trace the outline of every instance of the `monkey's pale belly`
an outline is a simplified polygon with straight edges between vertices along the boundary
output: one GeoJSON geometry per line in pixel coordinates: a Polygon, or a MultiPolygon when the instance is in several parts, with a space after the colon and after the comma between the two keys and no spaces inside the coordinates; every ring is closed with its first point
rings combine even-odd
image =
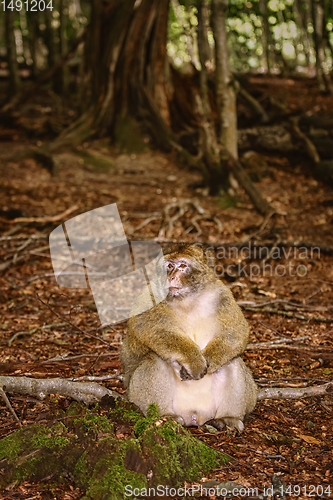
{"type": "Polygon", "coordinates": [[[223,370],[212,374],[205,375],[201,380],[191,380],[181,381],[175,373],[174,378],[175,380],[173,402],[173,410],[175,415],[180,415],[184,420],[186,425],[202,425],[208,420],[215,418],[217,411],[219,402],[215,398],[214,394],[221,393],[227,382],[227,377],[223,370]]]}

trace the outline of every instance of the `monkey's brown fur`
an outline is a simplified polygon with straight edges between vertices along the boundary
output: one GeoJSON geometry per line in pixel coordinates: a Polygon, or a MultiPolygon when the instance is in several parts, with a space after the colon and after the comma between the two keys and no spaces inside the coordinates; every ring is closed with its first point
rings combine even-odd
{"type": "MultiPolygon", "coordinates": [[[[132,317],[128,323],[128,332],[122,347],[122,360],[129,399],[134,402],[145,412],[149,404],[157,403],[162,415],[171,415],[185,425],[200,425],[213,418],[220,428],[224,422],[242,431],[244,416],[253,410],[257,397],[257,390],[251,373],[239,356],[244,352],[248,341],[249,327],[231,292],[220,280],[216,278],[212,269],[208,267],[206,253],[197,245],[184,245],[172,248],[164,257],[168,275],[169,294],[166,299],[147,311],[132,317]]],[[[138,301],[142,304],[146,300],[143,296],[138,301]]]]}

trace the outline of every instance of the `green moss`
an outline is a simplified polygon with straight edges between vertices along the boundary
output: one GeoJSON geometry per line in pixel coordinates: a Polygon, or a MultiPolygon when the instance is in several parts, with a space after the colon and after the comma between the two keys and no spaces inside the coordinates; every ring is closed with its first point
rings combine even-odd
{"type": "Polygon", "coordinates": [[[229,208],[236,207],[240,206],[240,200],[236,197],[232,196],[225,192],[221,193],[216,202],[219,207],[225,210],[229,208]]]}
{"type": "Polygon", "coordinates": [[[66,427],[61,420],[49,427],[41,425],[27,426],[0,441],[0,458],[3,470],[0,476],[0,487],[23,480],[38,481],[50,477],[55,485],[66,481],[68,476],[73,475],[75,482],[86,491],[85,500],[120,500],[126,498],[125,491],[126,485],[140,490],[160,484],[174,487],[189,481],[196,481],[213,468],[226,463],[227,459],[198,440],[174,421],[163,422],[158,419],[158,409],[156,405],[150,405],[146,419],[127,402],[123,402],[114,406],[111,411],[123,425],[121,414],[121,408],[136,419],[136,434],[126,440],[117,439],[112,430],[112,426],[106,417],[95,415],[96,407],[90,411],[75,402],[69,409],[66,416],[76,417],[66,419],[66,427]],[[108,430],[101,436],[100,429],[108,430]],[[147,479],[148,471],[151,478],[147,479]]]}
{"type": "Polygon", "coordinates": [[[31,444],[31,439],[38,436],[42,436],[46,432],[45,427],[39,424],[35,424],[28,427],[23,427],[14,433],[0,440],[0,461],[6,459],[10,463],[20,456],[23,451],[29,452],[29,450],[34,448],[34,445],[31,444]]]}
{"type": "Polygon", "coordinates": [[[106,500],[113,500],[127,498],[125,495],[125,489],[126,485],[131,485],[132,487],[141,489],[147,487],[147,480],[144,475],[124,469],[124,468],[121,462],[116,465],[114,465],[107,469],[104,476],[96,481],[92,478],[91,484],[82,500],[97,500],[101,499],[106,500]]]}
{"type": "Polygon", "coordinates": [[[44,446],[51,449],[57,447],[57,446],[61,447],[66,446],[70,443],[70,439],[60,436],[51,436],[46,435],[44,436],[37,436],[33,439],[32,444],[34,446],[38,447],[42,447],[44,446]]]}
{"type": "Polygon", "coordinates": [[[136,436],[139,436],[143,434],[147,428],[149,428],[153,422],[157,420],[159,416],[159,410],[157,404],[151,404],[148,406],[147,413],[147,417],[145,418],[140,418],[140,419],[136,421],[136,423],[134,427],[134,432],[136,436]]]}
{"type": "Polygon", "coordinates": [[[143,139],[143,134],[140,126],[138,122],[131,117],[127,116],[127,117],[119,119],[116,124],[114,134],[115,144],[120,152],[128,153],[139,153],[144,151],[148,149],[147,145],[143,139]]]}
{"type": "Polygon", "coordinates": [[[71,416],[81,413],[77,418],[73,419],[74,425],[78,427],[84,433],[91,431],[96,434],[99,432],[106,433],[112,432],[112,424],[106,416],[102,416],[97,414],[98,410],[98,404],[92,409],[90,410],[80,404],[76,403],[72,403],[69,408],[67,413],[71,416]]]}
{"type": "Polygon", "coordinates": [[[80,163],[88,165],[97,171],[102,172],[107,172],[114,168],[115,164],[113,160],[107,156],[103,155],[99,152],[95,151],[89,151],[81,149],[73,149],[74,153],[80,157],[80,163]]]}
{"type": "Polygon", "coordinates": [[[159,412],[158,405],[156,404],[151,404],[148,406],[147,413],[147,419],[153,420],[157,420],[159,417],[159,412]]]}
{"type": "Polygon", "coordinates": [[[115,403],[114,407],[110,409],[109,414],[110,419],[120,422],[124,424],[128,423],[129,425],[137,422],[142,419],[142,414],[140,410],[135,408],[133,404],[128,402],[124,400],[118,399],[115,403]]]}

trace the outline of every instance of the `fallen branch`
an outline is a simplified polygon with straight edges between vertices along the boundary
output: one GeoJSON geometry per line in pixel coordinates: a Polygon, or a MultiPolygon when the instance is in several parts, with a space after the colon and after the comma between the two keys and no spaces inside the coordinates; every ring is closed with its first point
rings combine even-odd
{"type": "Polygon", "coordinates": [[[8,345],[10,346],[18,337],[28,335],[32,335],[38,331],[41,330],[59,327],[67,326],[67,323],[52,323],[54,324],[50,324],[39,327],[37,327],[33,329],[28,331],[24,331],[16,332],[8,341],[8,345]]]}
{"type": "Polygon", "coordinates": [[[308,154],[315,164],[318,164],[320,161],[320,157],[317,150],[315,146],[312,142],[300,129],[298,125],[298,124],[300,117],[292,117],[291,119],[290,117],[291,129],[292,131],[295,136],[302,141],[308,154]]]}
{"type": "Polygon", "coordinates": [[[264,124],[269,122],[269,117],[262,105],[261,105],[257,99],[256,99],[248,92],[241,86],[240,85],[238,92],[238,93],[246,102],[254,112],[256,116],[260,117],[260,123],[264,124]]]}
{"type": "Polygon", "coordinates": [[[320,311],[327,310],[327,308],[318,307],[314,306],[308,306],[304,304],[300,304],[286,300],[287,299],[274,299],[269,301],[258,303],[251,301],[238,301],[237,304],[241,307],[245,307],[260,308],[269,305],[277,303],[281,304],[285,304],[289,306],[290,308],[299,309],[306,309],[320,311]]]}
{"type": "MultiPolygon", "coordinates": [[[[7,392],[13,392],[21,394],[29,394],[43,400],[48,394],[56,394],[68,397],[71,397],[77,401],[81,401],[88,405],[99,401],[106,395],[126,399],[125,397],[94,382],[87,383],[79,382],[72,382],[71,380],[58,378],[48,379],[36,379],[24,377],[0,376],[0,388],[7,392]]],[[[333,381],[322,385],[303,388],[278,388],[272,387],[259,389],[258,394],[258,401],[265,399],[299,399],[307,397],[322,396],[333,393],[333,381]]]]}
{"type": "Polygon", "coordinates": [[[37,240],[44,239],[48,239],[49,236],[50,235],[41,233],[42,234],[33,234],[29,235],[27,234],[12,236],[2,236],[0,237],[0,241],[7,241],[25,239],[37,240]]]}
{"type": "Polygon", "coordinates": [[[333,393],[333,382],[329,382],[319,386],[315,386],[303,388],[272,388],[274,387],[260,389],[258,392],[258,401],[265,399],[299,399],[308,397],[323,396],[333,393]]]}
{"type": "Polygon", "coordinates": [[[99,356],[100,358],[113,356],[119,354],[116,352],[109,352],[111,353],[107,353],[101,354],[102,353],[96,354],[91,354],[85,353],[87,354],[75,355],[71,356],[66,354],[62,355],[58,355],[54,357],[40,362],[40,364],[44,364],[56,362],[62,362],[71,361],[82,358],[97,357],[99,356]]]}
{"type": "Polygon", "coordinates": [[[327,324],[333,323],[333,318],[323,318],[316,316],[300,315],[302,314],[287,312],[288,311],[277,310],[270,308],[266,307],[260,310],[258,308],[252,307],[242,307],[243,310],[245,310],[253,312],[257,312],[259,311],[263,313],[267,312],[271,314],[275,314],[284,316],[290,318],[294,318],[306,321],[313,321],[319,323],[329,323],[327,324]]]}
{"type": "Polygon", "coordinates": [[[66,380],[70,380],[74,382],[81,381],[94,382],[98,381],[117,380],[123,381],[123,376],[119,375],[119,373],[115,373],[115,374],[104,376],[84,376],[72,378],[69,378],[66,380]]]}
{"type": "Polygon", "coordinates": [[[63,212],[59,214],[54,216],[40,217],[22,217],[16,218],[12,220],[2,219],[0,219],[2,223],[3,222],[10,224],[21,222],[26,222],[31,223],[33,222],[38,223],[57,222],[65,218],[69,215],[71,214],[79,208],[78,205],[74,205],[63,212]]]}
{"type": "MultiPolygon", "coordinates": [[[[11,266],[27,260],[30,256],[30,255],[34,255],[34,252],[39,249],[37,247],[37,249],[29,251],[28,253],[24,253],[23,255],[19,256],[17,256],[17,251],[15,254],[13,258],[1,264],[0,265],[0,271],[3,271],[7,269],[11,266]]],[[[38,250],[44,250],[49,248],[49,244],[48,246],[42,247],[38,250]]]]}
{"type": "Polygon", "coordinates": [[[308,334],[305,336],[294,338],[284,338],[276,339],[271,341],[258,343],[250,343],[247,345],[247,349],[254,349],[261,348],[266,349],[272,348],[279,347],[279,344],[282,344],[290,342],[296,342],[300,340],[305,340],[309,338],[308,334]]]}
{"type": "Polygon", "coordinates": [[[123,396],[94,382],[86,383],[76,382],[72,382],[68,380],[59,378],[43,379],[36,379],[24,377],[0,376],[0,388],[7,392],[13,392],[21,394],[27,394],[32,395],[40,399],[44,399],[48,395],[53,394],[57,394],[68,397],[72,397],[74,400],[85,403],[87,405],[98,402],[106,395],[116,398],[126,399],[123,396]]]}
{"type": "Polygon", "coordinates": [[[225,148],[221,152],[221,160],[227,160],[228,168],[234,175],[239,184],[240,184],[250,199],[257,211],[263,215],[267,216],[268,219],[277,212],[275,210],[262,195],[261,193],[252,181],[247,173],[238,159],[235,159],[225,148]]]}

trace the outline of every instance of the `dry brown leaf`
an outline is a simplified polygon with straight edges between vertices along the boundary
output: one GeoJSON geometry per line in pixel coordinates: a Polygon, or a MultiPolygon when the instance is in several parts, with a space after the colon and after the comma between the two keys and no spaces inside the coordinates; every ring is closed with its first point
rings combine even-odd
{"type": "Polygon", "coordinates": [[[320,441],[315,438],[314,437],[301,434],[299,434],[299,437],[305,441],[310,444],[321,444],[321,441],[320,441]]]}

